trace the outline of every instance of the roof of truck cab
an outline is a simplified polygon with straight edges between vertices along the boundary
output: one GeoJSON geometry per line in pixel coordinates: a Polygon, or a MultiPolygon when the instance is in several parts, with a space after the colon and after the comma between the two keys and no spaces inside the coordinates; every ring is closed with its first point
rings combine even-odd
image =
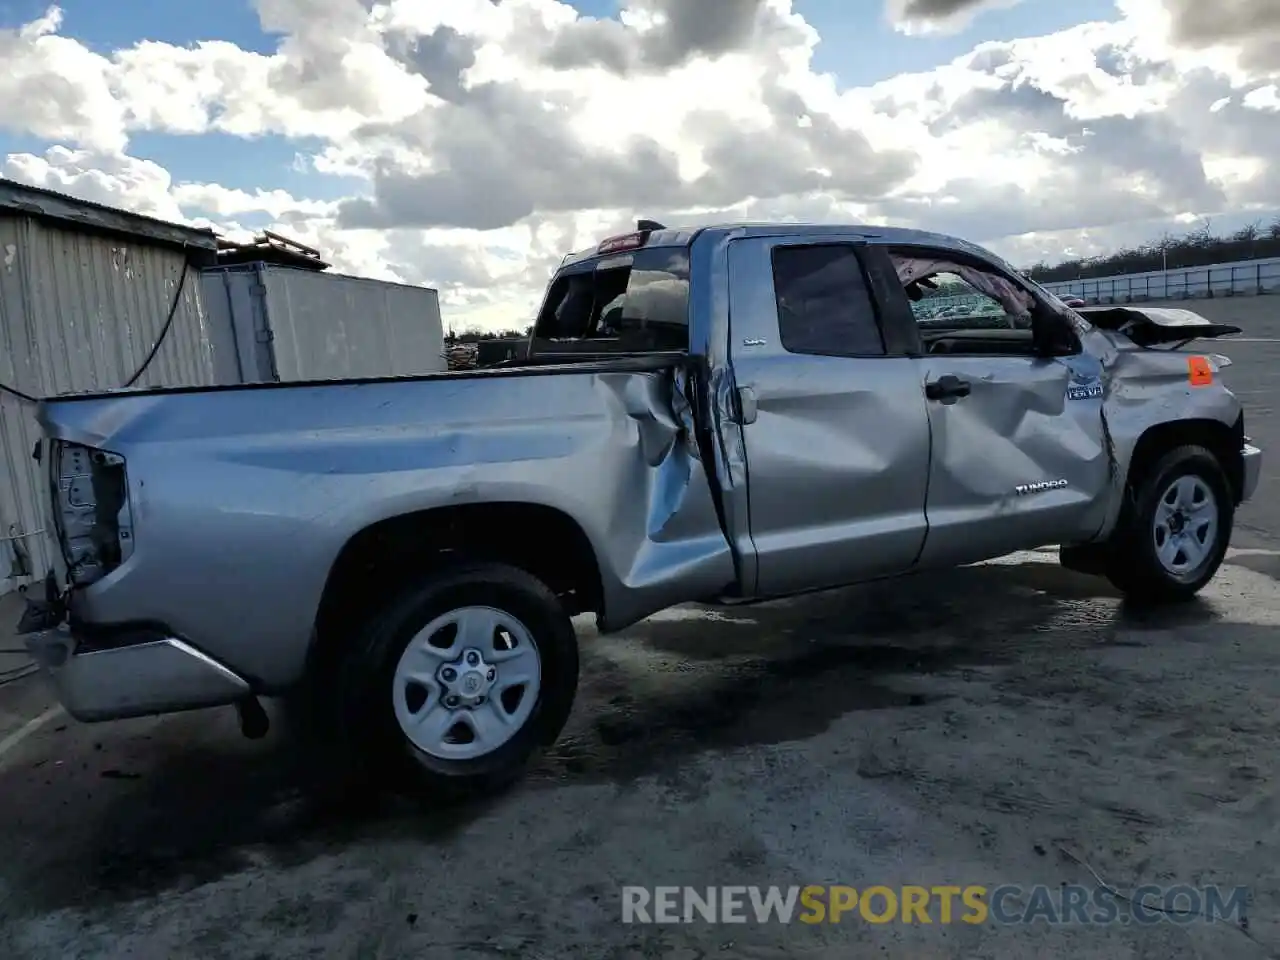
{"type": "MultiPolygon", "coordinates": [[[[652,232],[645,247],[682,246],[690,244],[698,235],[710,232],[744,238],[759,237],[842,237],[877,241],[881,243],[908,246],[919,245],[992,256],[992,252],[954,236],[915,229],[880,225],[772,222],[738,222],[669,228],[652,232]]],[[[562,261],[561,268],[600,256],[596,246],[567,255],[562,261]]]]}

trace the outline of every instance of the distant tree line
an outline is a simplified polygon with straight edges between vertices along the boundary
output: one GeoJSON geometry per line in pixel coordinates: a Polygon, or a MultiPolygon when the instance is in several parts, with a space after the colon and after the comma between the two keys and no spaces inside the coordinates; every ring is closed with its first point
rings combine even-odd
{"type": "Polygon", "coordinates": [[[1053,265],[1038,263],[1025,272],[1040,283],[1102,278],[1136,273],[1206,266],[1210,264],[1280,257],[1280,217],[1265,226],[1259,221],[1244,227],[1226,236],[1214,235],[1208,222],[1181,237],[1167,235],[1157,240],[1132,249],[1123,249],[1106,256],[1077,259],[1053,265]]]}

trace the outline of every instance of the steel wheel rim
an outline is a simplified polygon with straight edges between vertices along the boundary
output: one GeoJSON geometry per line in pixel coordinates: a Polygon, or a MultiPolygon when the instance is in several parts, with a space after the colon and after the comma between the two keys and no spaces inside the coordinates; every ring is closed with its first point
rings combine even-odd
{"type": "Polygon", "coordinates": [[[1219,511],[1216,495],[1204,478],[1188,473],[1171,482],[1158,500],[1152,525],[1152,539],[1157,560],[1167,574],[1180,581],[1194,580],[1210,561],[1216,548],[1219,529],[1219,511]]]}
{"type": "Polygon", "coordinates": [[[438,760],[468,761],[487,756],[510,741],[527,722],[537,701],[541,682],[541,656],[530,630],[514,615],[492,607],[466,606],[441,614],[416,633],[404,649],[393,676],[393,706],[401,730],[416,749],[438,760]]]}

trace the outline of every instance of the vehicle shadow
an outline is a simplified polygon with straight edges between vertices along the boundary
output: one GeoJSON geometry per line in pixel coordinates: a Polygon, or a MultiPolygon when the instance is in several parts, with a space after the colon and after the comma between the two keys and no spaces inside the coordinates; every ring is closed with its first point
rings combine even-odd
{"type": "Polygon", "coordinates": [[[931,675],[950,673],[979,677],[993,667],[1028,658],[1038,650],[1146,645],[1133,633],[1203,624],[1219,617],[1213,605],[1198,599],[1171,607],[1144,609],[1127,605],[1105,581],[1068,571],[1054,564],[1034,562],[977,565],[753,606],[685,608],[638,623],[618,639],[604,637],[586,645],[580,707],[561,741],[536,773],[546,780],[627,779],[656,772],[683,754],[742,745],[802,740],[823,732],[837,718],[856,711],[925,707],[946,696],[924,681],[931,675]]]}
{"type": "MultiPolygon", "coordinates": [[[[925,708],[939,699],[926,680],[943,674],[975,677],[1045,647],[1082,647],[1133,642],[1130,632],[1201,622],[1216,616],[1211,603],[1194,602],[1153,615],[1126,610],[1102,582],[1043,563],[998,563],[748,607],[679,609],[648,620],[613,638],[584,631],[583,677],[578,706],[563,739],[534,767],[521,792],[571,783],[617,781],[677,771],[685,757],[744,744],[778,743],[809,738],[849,712],[925,708]]],[[[430,843],[450,838],[503,800],[423,813],[421,807],[377,794],[366,785],[337,782],[279,725],[261,742],[241,739],[231,710],[207,712],[100,727],[68,725],[47,732],[41,758],[0,770],[0,861],[13,909],[90,905],[198,885],[268,859],[274,864],[304,863],[358,840],[399,839],[430,843]]]]}
{"type": "MultiPolygon", "coordinates": [[[[50,730],[43,758],[0,770],[0,815],[7,825],[0,835],[0,894],[8,890],[11,903],[0,900],[0,913],[16,908],[45,910],[113,903],[175,889],[188,889],[259,864],[263,857],[278,865],[303,864],[356,840],[409,833],[425,843],[450,836],[487,810],[488,803],[433,811],[427,816],[407,801],[370,790],[367,785],[338,779],[299,746],[299,740],[282,723],[263,741],[247,741],[240,735],[233,710],[215,710],[146,721],[130,721],[102,728],[66,723],[50,730]]],[[[280,718],[276,705],[268,705],[274,721],[280,718]]]]}

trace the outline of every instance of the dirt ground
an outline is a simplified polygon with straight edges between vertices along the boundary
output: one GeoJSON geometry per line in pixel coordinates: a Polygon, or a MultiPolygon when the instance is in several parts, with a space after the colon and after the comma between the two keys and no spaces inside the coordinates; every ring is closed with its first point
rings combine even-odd
{"type": "MultiPolygon", "coordinates": [[[[584,625],[584,691],[566,737],[514,793],[463,814],[421,815],[391,803],[333,804],[306,792],[290,739],[278,730],[259,743],[240,739],[231,710],[84,727],[57,713],[36,681],[0,687],[0,941],[14,960],[93,958],[585,958],[1026,958],[1256,958],[1280,955],[1280,741],[1280,510],[1270,495],[1244,509],[1230,560],[1199,602],[1155,615],[1129,612],[1101,582],[1061,570],[1050,552],[754,608],[674,610],[607,639],[584,625]],[[1099,884],[1091,871],[1125,891],[1141,884],[1250,887],[1246,923],[875,925],[850,917],[837,925],[627,925],[620,922],[623,885],[959,884],[1099,884]]],[[[1269,403],[1280,343],[1254,345],[1232,375],[1255,418],[1249,430],[1270,451],[1280,451],[1269,403]]]]}

